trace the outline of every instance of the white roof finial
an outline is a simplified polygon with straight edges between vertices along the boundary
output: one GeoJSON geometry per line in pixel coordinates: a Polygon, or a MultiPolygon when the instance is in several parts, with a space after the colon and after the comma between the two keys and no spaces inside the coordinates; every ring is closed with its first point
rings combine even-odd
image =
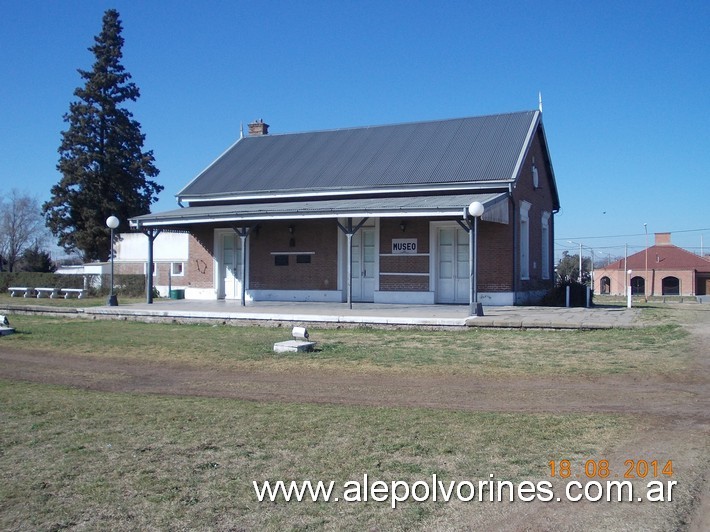
{"type": "Polygon", "coordinates": [[[538,100],[539,106],[539,110],[542,114],[543,109],[542,96],[541,91],[539,91],[538,100]]]}
{"type": "Polygon", "coordinates": [[[244,137],[244,133],[243,122],[240,122],[240,139],[243,139],[244,137]]]}

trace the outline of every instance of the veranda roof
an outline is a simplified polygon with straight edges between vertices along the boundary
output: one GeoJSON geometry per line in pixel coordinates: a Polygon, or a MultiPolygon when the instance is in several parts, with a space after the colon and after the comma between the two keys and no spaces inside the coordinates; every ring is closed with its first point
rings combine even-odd
{"type": "Polygon", "coordinates": [[[262,202],[222,205],[192,206],[160,213],[144,215],[131,219],[131,226],[135,228],[150,227],[172,227],[196,224],[213,223],[228,223],[265,220],[382,217],[463,217],[465,209],[474,201],[480,201],[486,209],[482,218],[487,221],[508,223],[507,192],[492,192],[445,195],[432,195],[404,197],[362,197],[358,198],[271,202],[262,202]]]}

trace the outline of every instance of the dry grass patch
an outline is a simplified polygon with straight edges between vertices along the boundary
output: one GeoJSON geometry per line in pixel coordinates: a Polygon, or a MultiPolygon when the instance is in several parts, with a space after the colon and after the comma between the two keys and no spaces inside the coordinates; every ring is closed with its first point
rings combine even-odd
{"type": "Polygon", "coordinates": [[[448,520],[447,513],[460,511],[455,505],[406,502],[393,512],[387,503],[354,504],[314,502],[258,503],[251,484],[255,480],[335,480],[338,487],[367,473],[371,479],[416,481],[430,479],[433,473],[445,481],[486,480],[490,473],[505,480],[542,479],[549,477],[547,462],[562,457],[580,461],[596,455],[634,429],[634,422],[627,417],[611,415],[534,415],[455,412],[414,409],[254,403],[231,400],[144,396],[90,392],[45,385],[0,382],[0,529],[44,529],[76,528],[105,530],[241,528],[256,529],[369,529],[414,529],[432,519],[448,520]]]}

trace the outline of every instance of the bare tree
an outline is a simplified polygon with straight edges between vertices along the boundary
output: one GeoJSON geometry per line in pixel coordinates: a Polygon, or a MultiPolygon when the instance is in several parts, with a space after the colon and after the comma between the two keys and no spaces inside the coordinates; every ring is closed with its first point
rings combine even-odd
{"type": "Polygon", "coordinates": [[[4,264],[11,273],[25,250],[33,246],[39,246],[43,243],[46,236],[46,231],[40,206],[37,199],[13,189],[7,199],[0,199],[0,271],[4,264]]]}

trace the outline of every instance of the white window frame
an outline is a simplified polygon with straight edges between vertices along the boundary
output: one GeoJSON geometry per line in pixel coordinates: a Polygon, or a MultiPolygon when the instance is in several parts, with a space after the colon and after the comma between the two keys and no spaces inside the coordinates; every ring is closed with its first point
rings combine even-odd
{"type": "Polygon", "coordinates": [[[521,280],[530,280],[530,225],[529,212],[532,204],[523,200],[520,205],[520,219],[519,223],[520,243],[519,247],[520,267],[520,276],[521,280]]]}
{"type": "MultiPolygon", "coordinates": [[[[153,261],[153,269],[152,274],[155,278],[158,274],[159,264],[157,261],[153,261]]],[[[144,275],[146,275],[148,270],[148,262],[147,260],[143,262],[144,275]]]]}
{"type": "Polygon", "coordinates": [[[185,266],[184,262],[180,261],[170,262],[170,271],[171,277],[183,277],[185,274],[185,266]],[[175,272],[175,267],[176,265],[180,265],[180,272],[178,273],[175,272]]]}

